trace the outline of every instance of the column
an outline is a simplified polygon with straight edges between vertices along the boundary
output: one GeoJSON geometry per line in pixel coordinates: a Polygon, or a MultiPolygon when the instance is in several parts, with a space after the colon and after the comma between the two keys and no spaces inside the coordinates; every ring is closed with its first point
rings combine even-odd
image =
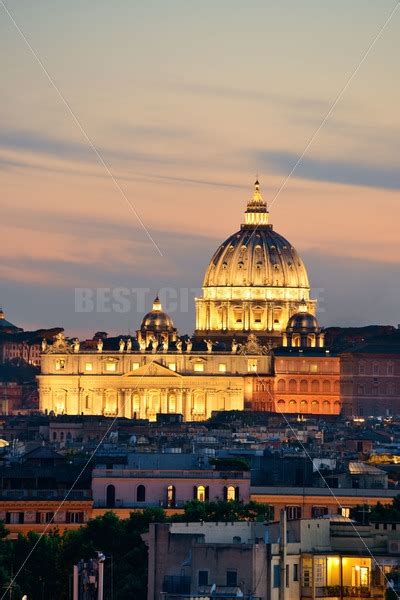
{"type": "Polygon", "coordinates": [[[184,421],[188,421],[192,420],[192,393],[190,389],[185,389],[184,394],[185,398],[184,405],[184,421]]]}
{"type": "Polygon", "coordinates": [[[147,407],[145,391],[145,389],[141,388],[138,391],[140,399],[140,403],[139,418],[142,419],[146,419],[147,407]]]}
{"type": "Polygon", "coordinates": [[[183,392],[181,389],[177,389],[176,391],[175,389],[176,397],[176,410],[177,414],[183,414],[183,392]]]}
{"type": "Polygon", "coordinates": [[[125,418],[132,418],[133,413],[132,404],[132,390],[130,389],[125,389],[124,392],[125,393],[124,400],[124,409],[123,411],[125,418]]]}
{"type": "Polygon", "coordinates": [[[161,401],[161,413],[166,414],[169,412],[168,409],[168,389],[161,389],[160,393],[161,401]]]}
{"type": "Polygon", "coordinates": [[[272,331],[273,329],[273,307],[272,303],[268,303],[268,326],[267,324],[268,331],[272,331]]]}
{"type": "Polygon", "coordinates": [[[123,417],[124,415],[124,390],[122,389],[118,389],[117,392],[117,416],[119,417],[123,417]]]}

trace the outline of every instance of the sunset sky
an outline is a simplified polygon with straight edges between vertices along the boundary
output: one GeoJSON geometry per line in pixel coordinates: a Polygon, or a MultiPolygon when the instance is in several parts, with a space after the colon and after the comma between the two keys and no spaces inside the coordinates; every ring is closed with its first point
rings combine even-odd
{"type": "MultiPolygon", "coordinates": [[[[194,327],[193,295],[199,291],[208,261],[219,243],[238,228],[257,173],[265,200],[270,202],[396,4],[394,0],[280,0],[218,0],[83,1],[6,0],[7,7],[87,135],[94,144],[162,253],[152,243],[131,207],[116,186],[0,3],[1,96],[0,125],[0,302],[9,320],[27,329],[60,325],[71,335],[88,336],[101,329],[115,334],[133,332],[141,320],[139,311],[76,313],[75,288],[149,288],[147,307],[159,288],[189,289],[188,311],[182,291],[178,308],[170,313],[181,333],[191,333],[194,327]]],[[[324,325],[397,324],[400,320],[400,66],[399,62],[400,13],[398,9],[271,209],[273,226],[295,246],[305,262],[314,293],[320,300],[319,320],[324,325]]]]}

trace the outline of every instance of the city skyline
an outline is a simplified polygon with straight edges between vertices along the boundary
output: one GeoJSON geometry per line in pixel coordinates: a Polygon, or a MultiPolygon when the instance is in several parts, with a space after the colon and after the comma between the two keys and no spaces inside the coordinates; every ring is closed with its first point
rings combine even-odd
{"type": "MultiPolygon", "coordinates": [[[[0,300],[10,321],[29,329],[62,325],[70,335],[89,335],[102,328],[114,335],[136,330],[143,313],[76,313],[75,288],[149,288],[148,307],[159,288],[199,289],[211,254],[228,235],[238,228],[257,172],[267,204],[271,202],[337,95],[396,4],[337,3],[335,13],[316,2],[286,2],[279,6],[255,2],[253,6],[221,2],[217,5],[172,2],[166,7],[155,1],[144,6],[96,5],[96,13],[75,3],[54,8],[50,3],[8,5],[12,15],[125,193],[161,251],[162,257],[96,156],[6,13],[0,19],[2,55],[8,59],[2,70],[5,98],[0,126],[0,183],[2,190],[2,248],[0,300]]],[[[307,266],[311,284],[319,299],[319,321],[324,325],[398,324],[399,273],[398,217],[399,213],[398,114],[399,90],[395,47],[400,21],[396,13],[271,209],[273,227],[294,245],[307,266]]],[[[190,311],[171,314],[181,334],[194,330],[194,304],[189,302],[190,311]]]]}

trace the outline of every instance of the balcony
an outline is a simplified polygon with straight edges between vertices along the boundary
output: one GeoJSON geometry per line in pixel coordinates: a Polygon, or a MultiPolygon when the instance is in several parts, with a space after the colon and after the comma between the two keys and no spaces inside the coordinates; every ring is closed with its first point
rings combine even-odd
{"type": "Polygon", "coordinates": [[[166,479],[219,479],[223,480],[232,479],[250,479],[250,473],[243,471],[219,471],[202,469],[196,470],[161,470],[157,469],[145,470],[131,469],[127,468],[101,469],[97,468],[93,470],[93,478],[124,478],[143,479],[147,478],[166,479]]]}
{"type": "Polygon", "coordinates": [[[301,594],[302,598],[332,598],[344,600],[348,598],[384,598],[384,592],[383,588],[373,588],[358,586],[344,586],[336,585],[334,586],[330,586],[316,587],[314,590],[310,587],[302,587],[302,591],[301,594]]]}

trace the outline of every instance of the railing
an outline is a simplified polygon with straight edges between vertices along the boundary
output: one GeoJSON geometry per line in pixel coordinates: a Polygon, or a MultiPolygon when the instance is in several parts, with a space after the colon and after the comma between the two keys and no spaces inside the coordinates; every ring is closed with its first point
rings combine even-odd
{"type": "MultiPolygon", "coordinates": [[[[325,598],[329,597],[334,598],[369,598],[373,596],[369,587],[355,586],[344,586],[337,585],[333,586],[327,586],[315,587],[314,593],[314,597],[319,598],[325,598]]],[[[309,598],[313,597],[313,589],[310,587],[302,587],[302,597],[309,598]]]]}
{"type": "Polygon", "coordinates": [[[37,499],[44,500],[52,500],[63,499],[68,495],[67,500],[91,500],[91,490],[74,490],[70,491],[67,489],[58,489],[60,490],[48,489],[43,490],[41,489],[2,489],[0,492],[0,500],[8,500],[6,499],[21,500],[37,499]]]}
{"type": "Polygon", "coordinates": [[[239,471],[224,471],[181,469],[182,470],[168,470],[154,469],[150,470],[126,469],[100,469],[98,468],[93,470],[93,478],[106,478],[110,477],[117,478],[166,478],[170,479],[174,478],[193,479],[250,479],[250,473],[239,471]]]}

